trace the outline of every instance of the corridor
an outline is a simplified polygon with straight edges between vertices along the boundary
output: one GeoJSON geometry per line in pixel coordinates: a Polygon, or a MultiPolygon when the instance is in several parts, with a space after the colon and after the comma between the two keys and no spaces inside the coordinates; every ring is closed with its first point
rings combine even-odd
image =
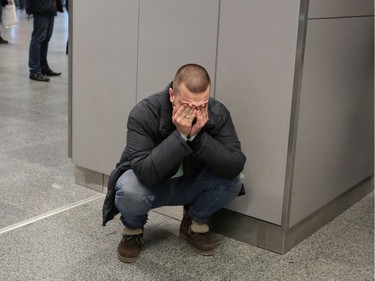
{"type": "Polygon", "coordinates": [[[0,33],[9,41],[9,45],[0,45],[0,257],[0,280],[12,281],[17,280],[129,280],[133,281],[170,280],[245,281],[280,280],[314,280],[367,281],[374,280],[374,225],[373,192],[283,256],[219,235],[214,235],[219,245],[216,254],[210,258],[196,255],[185,242],[178,237],[179,220],[151,211],[144,235],[145,245],[139,259],[134,264],[124,264],[117,259],[116,248],[121,238],[122,226],[118,216],[105,227],[101,226],[101,211],[104,195],[74,183],[74,166],[68,156],[68,57],[65,53],[68,25],[68,13],[58,15],[49,49],[49,62],[52,70],[64,73],[59,77],[52,77],[48,84],[29,80],[27,63],[28,49],[32,28],[32,21],[28,21],[24,11],[18,9],[19,27],[0,33]]]}

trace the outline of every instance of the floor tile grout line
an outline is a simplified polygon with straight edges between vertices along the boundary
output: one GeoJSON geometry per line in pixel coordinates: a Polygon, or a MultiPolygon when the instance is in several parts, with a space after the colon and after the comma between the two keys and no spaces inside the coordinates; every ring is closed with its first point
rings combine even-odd
{"type": "Polygon", "coordinates": [[[63,212],[80,206],[93,201],[101,198],[105,196],[105,194],[98,194],[71,204],[65,206],[45,213],[26,220],[22,221],[0,229],[0,235],[4,234],[5,233],[22,227],[36,222],[52,216],[63,212]]]}

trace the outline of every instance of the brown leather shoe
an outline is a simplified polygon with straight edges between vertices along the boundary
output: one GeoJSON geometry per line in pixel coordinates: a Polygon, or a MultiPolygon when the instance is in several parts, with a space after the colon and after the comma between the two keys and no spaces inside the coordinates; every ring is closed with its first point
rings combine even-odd
{"type": "Polygon", "coordinates": [[[199,232],[192,231],[193,220],[186,215],[184,215],[180,226],[180,237],[187,240],[190,244],[193,250],[198,254],[206,256],[213,255],[216,247],[216,242],[210,237],[207,225],[199,225],[203,227],[196,227],[199,232]]]}
{"type": "Polygon", "coordinates": [[[120,261],[127,263],[135,262],[137,259],[140,253],[142,244],[143,244],[143,234],[132,235],[124,234],[123,233],[123,237],[118,246],[117,256],[120,261]]]}

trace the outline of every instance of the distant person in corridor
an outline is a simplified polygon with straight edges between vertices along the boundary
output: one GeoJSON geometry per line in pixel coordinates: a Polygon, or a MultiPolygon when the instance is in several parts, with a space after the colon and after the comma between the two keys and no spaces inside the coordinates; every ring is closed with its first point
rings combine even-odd
{"type": "MultiPolygon", "coordinates": [[[[2,21],[2,8],[9,3],[8,2],[7,0],[0,0],[0,24],[2,21]]],[[[1,33],[0,36],[0,44],[8,44],[9,42],[3,38],[1,37],[1,33]]],[[[0,27],[1,29],[1,25],[0,27]]]]}
{"type": "Polygon", "coordinates": [[[179,232],[181,237],[187,240],[195,252],[202,255],[212,255],[216,247],[215,241],[210,237],[207,223],[211,215],[223,207],[238,195],[243,184],[241,175],[246,159],[242,151],[238,137],[229,112],[223,104],[210,97],[210,78],[204,67],[194,64],[186,64],[178,70],[173,81],[164,90],[145,99],[135,106],[129,115],[127,129],[127,143],[119,162],[109,178],[107,195],[103,208],[103,226],[119,212],[124,226],[123,237],[118,246],[118,258],[124,262],[134,262],[140,254],[143,238],[144,227],[150,210],[157,207],[183,205],[184,213],[179,232]]]}
{"type": "Polygon", "coordinates": [[[44,82],[48,82],[51,80],[46,76],[58,76],[62,74],[55,72],[49,67],[47,59],[49,41],[52,35],[54,26],[54,18],[57,14],[57,12],[63,12],[61,0],[26,0],[26,12],[33,15],[33,29],[29,52],[29,65],[30,79],[32,80],[44,82]]]}

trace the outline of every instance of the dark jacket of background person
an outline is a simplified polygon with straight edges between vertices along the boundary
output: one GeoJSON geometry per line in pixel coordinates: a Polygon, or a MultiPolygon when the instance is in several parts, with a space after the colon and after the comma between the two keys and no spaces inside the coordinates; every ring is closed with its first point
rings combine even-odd
{"type": "Polygon", "coordinates": [[[28,14],[49,15],[56,15],[57,12],[63,12],[63,8],[61,0],[26,0],[25,5],[26,13],[28,14]],[[56,2],[56,6],[55,8],[54,1],[56,2]]]}
{"type": "Polygon", "coordinates": [[[2,14],[2,7],[3,7],[8,4],[8,1],[6,0],[1,0],[0,3],[0,22],[1,24],[2,14]]]}
{"type": "Polygon", "coordinates": [[[108,190],[103,207],[103,226],[119,212],[114,204],[115,194],[115,187],[117,180],[125,171],[132,169],[139,180],[146,186],[151,188],[165,179],[173,176],[177,171],[182,161],[185,178],[197,173],[207,166],[220,177],[226,179],[233,179],[242,172],[246,159],[241,150],[241,146],[229,113],[225,106],[211,97],[208,102],[209,120],[192,142],[185,142],[182,138],[172,122],[172,105],[169,98],[168,89],[173,86],[170,84],[164,91],[147,98],[134,107],[129,116],[128,121],[127,145],[122,154],[120,161],[110,175],[108,183],[108,190]]]}

